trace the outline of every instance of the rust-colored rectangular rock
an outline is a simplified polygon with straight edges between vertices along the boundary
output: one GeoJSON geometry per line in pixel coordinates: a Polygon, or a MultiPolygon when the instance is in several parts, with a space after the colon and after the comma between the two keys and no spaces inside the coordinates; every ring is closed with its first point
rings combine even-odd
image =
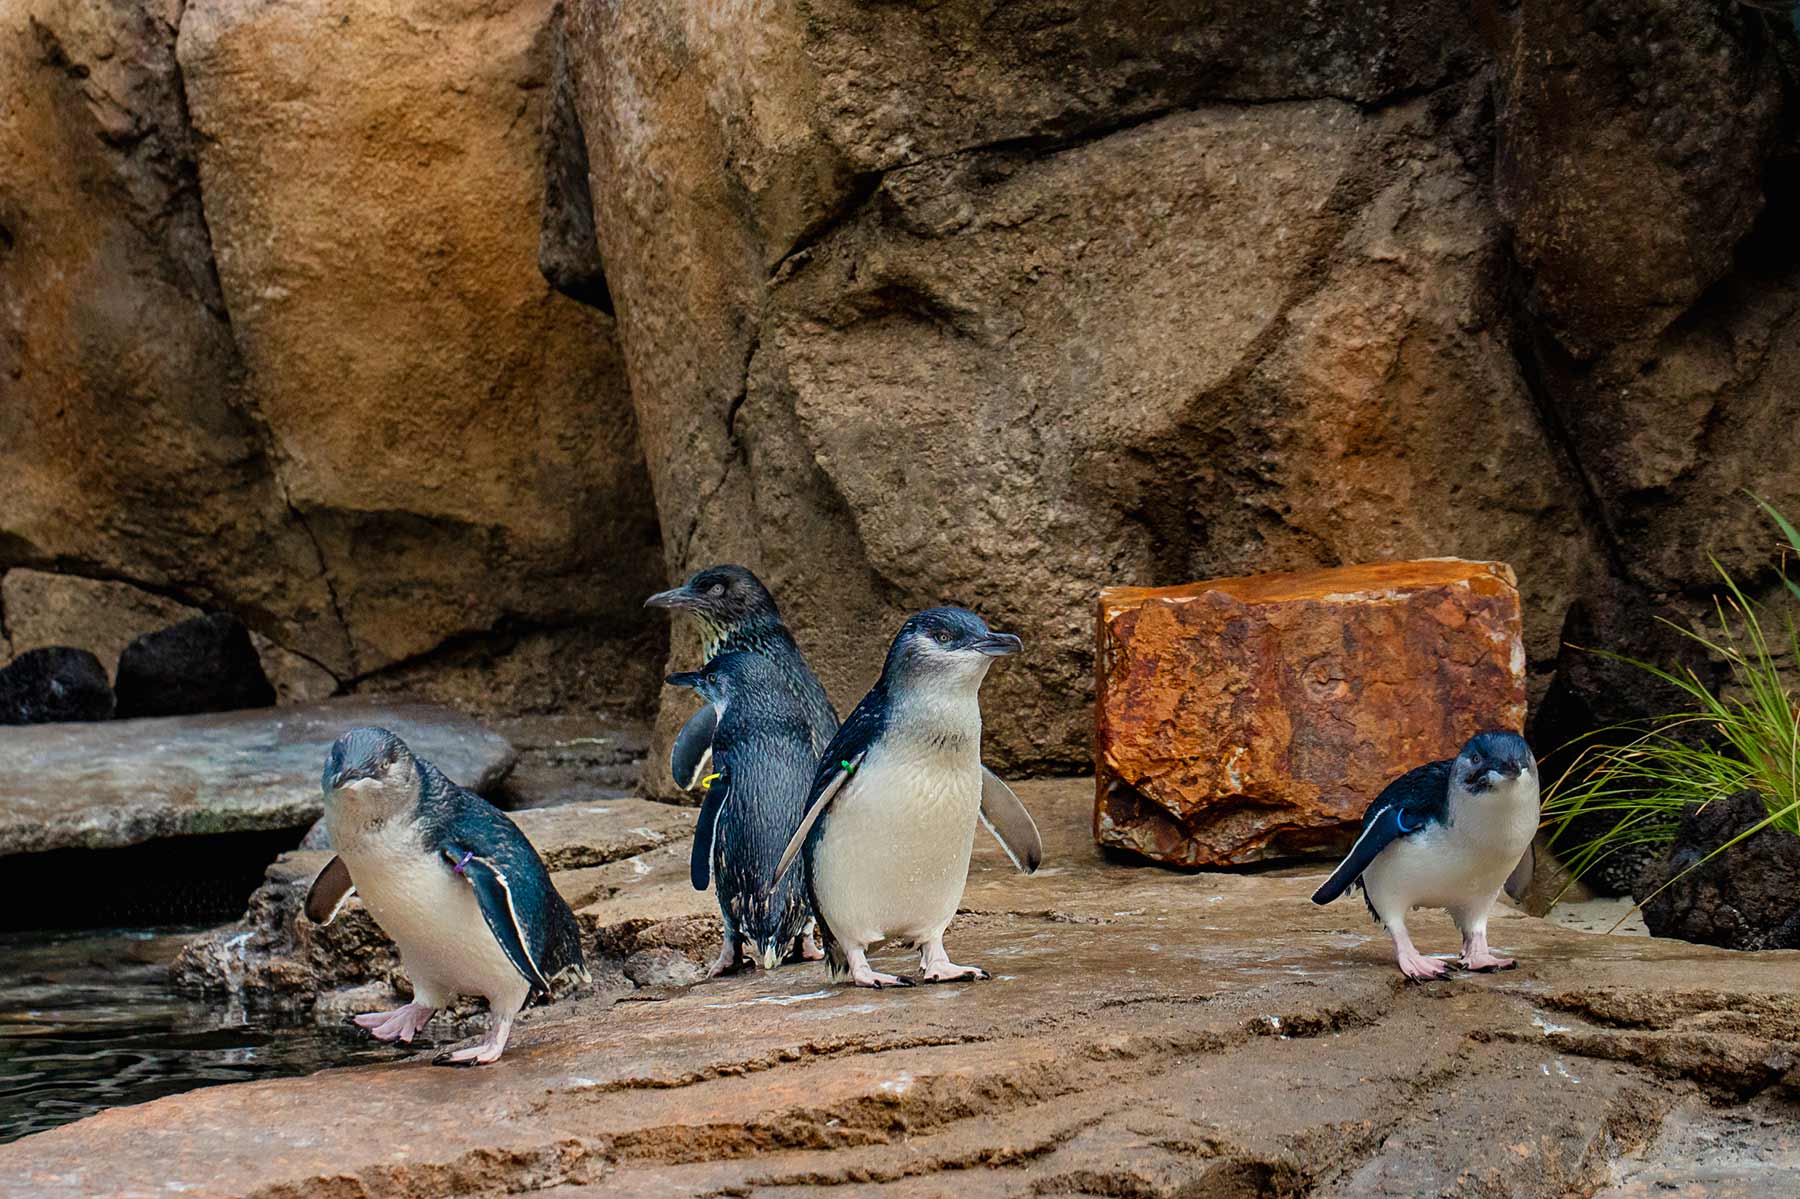
{"type": "Polygon", "coordinates": [[[1514,573],[1505,563],[1433,559],[1218,580],[1170,588],[1114,587],[1101,592],[1098,617],[1095,838],[1101,844],[1181,866],[1219,866],[1338,851],[1351,843],[1365,807],[1391,779],[1413,766],[1452,755],[1476,730],[1524,727],[1525,695],[1520,603],[1514,573]]]}

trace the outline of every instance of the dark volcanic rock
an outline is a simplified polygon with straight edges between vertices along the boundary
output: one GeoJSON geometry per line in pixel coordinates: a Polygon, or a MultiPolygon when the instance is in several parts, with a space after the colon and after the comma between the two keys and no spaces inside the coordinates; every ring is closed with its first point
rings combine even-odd
{"type": "Polygon", "coordinates": [[[91,652],[67,647],[49,647],[27,651],[0,670],[0,723],[9,725],[104,720],[113,714],[115,700],[104,669],[91,652]]]}
{"type": "Polygon", "coordinates": [[[271,706],[275,701],[275,690],[265,675],[245,625],[229,613],[211,613],[135,639],[121,654],[117,675],[118,714],[121,718],[186,715],[271,706]]]}
{"type": "MultiPolygon", "coordinates": [[[[1564,622],[1553,682],[1533,715],[1528,734],[1549,783],[1559,779],[1586,746],[1571,744],[1601,729],[1644,722],[1686,710],[1690,702],[1681,689],[1631,665],[1594,651],[1603,650],[1678,672],[1691,672],[1715,689],[1723,680],[1723,667],[1709,658],[1697,643],[1666,622],[1682,620],[1682,613],[1627,583],[1603,579],[1594,591],[1571,606],[1564,622]]],[[[1655,853],[1645,847],[1628,847],[1607,857],[1583,882],[1604,894],[1628,895],[1655,853]]],[[[1606,833],[1617,821],[1601,812],[1583,815],[1557,836],[1555,848],[1564,852],[1606,833]]]]}
{"type": "MultiPolygon", "coordinates": [[[[1772,827],[1755,834],[1672,884],[1658,897],[1643,905],[1644,918],[1652,934],[1734,949],[1800,949],[1800,837],[1772,827]]],[[[1638,894],[1648,895],[1734,837],[1764,820],[1770,814],[1761,794],[1748,790],[1688,813],[1666,858],[1647,869],[1639,883],[1638,894]]]]}

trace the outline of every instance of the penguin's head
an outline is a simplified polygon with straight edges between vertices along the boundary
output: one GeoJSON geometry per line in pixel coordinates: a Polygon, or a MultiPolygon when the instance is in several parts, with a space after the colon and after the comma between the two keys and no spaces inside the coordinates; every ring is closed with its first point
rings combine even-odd
{"type": "Polygon", "coordinates": [[[1023,644],[1017,636],[992,631],[977,614],[958,607],[939,607],[916,613],[905,622],[891,646],[884,671],[887,676],[916,682],[979,683],[995,658],[1020,652],[1023,644]]]}
{"type": "Polygon", "coordinates": [[[1478,794],[1525,779],[1535,780],[1537,769],[1534,756],[1523,736],[1507,731],[1486,731],[1475,735],[1464,746],[1453,763],[1452,784],[1474,794],[1478,794]]]}
{"type": "Polygon", "coordinates": [[[350,729],[338,738],[329,752],[322,777],[322,787],[328,803],[347,794],[361,796],[367,792],[408,797],[416,791],[416,760],[406,745],[390,731],[373,726],[350,729]]]}
{"type": "MultiPolygon", "coordinates": [[[[736,651],[719,655],[710,660],[699,671],[679,672],[666,676],[668,685],[692,689],[710,703],[722,709],[737,695],[741,695],[758,684],[759,678],[775,669],[755,653],[736,651]]],[[[774,685],[781,686],[778,676],[774,685]]]]}
{"type": "Polygon", "coordinates": [[[681,586],[651,595],[644,605],[690,612],[710,631],[723,635],[737,629],[780,621],[778,611],[770,593],[752,572],[742,566],[727,564],[706,567],[697,571],[681,586]]]}

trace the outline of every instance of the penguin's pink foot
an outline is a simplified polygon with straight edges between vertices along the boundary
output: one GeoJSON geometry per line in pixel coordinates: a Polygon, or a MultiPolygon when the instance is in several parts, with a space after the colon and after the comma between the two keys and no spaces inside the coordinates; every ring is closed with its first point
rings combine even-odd
{"type": "Polygon", "coordinates": [[[980,967],[962,966],[951,962],[939,939],[925,944],[922,952],[920,981],[928,983],[939,983],[959,981],[984,980],[991,978],[990,973],[980,967]]]}
{"type": "Polygon", "coordinates": [[[705,977],[709,979],[735,973],[742,969],[745,964],[738,951],[738,943],[736,937],[727,937],[718,956],[708,969],[705,977]]]}
{"type": "Polygon", "coordinates": [[[500,1018],[494,1017],[491,1022],[489,1034],[485,1040],[474,1046],[442,1054],[433,1060],[433,1065],[452,1066],[473,1066],[493,1063],[501,1057],[508,1040],[513,1021],[511,1017],[500,1018]]]}
{"type": "Polygon", "coordinates": [[[849,980],[853,986],[877,989],[892,987],[908,987],[913,985],[913,980],[874,971],[867,961],[865,950],[852,950],[846,954],[848,967],[849,980]]]}
{"type": "Polygon", "coordinates": [[[1499,956],[1491,952],[1484,931],[1464,938],[1461,957],[1461,963],[1464,969],[1476,972],[1489,972],[1512,969],[1517,965],[1516,960],[1499,956]]]}
{"type": "Polygon", "coordinates": [[[1463,958],[1461,964],[1464,969],[1475,972],[1489,972],[1513,969],[1517,964],[1516,959],[1502,957],[1485,951],[1478,955],[1468,955],[1463,958]]]}
{"type": "Polygon", "coordinates": [[[437,1009],[416,1003],[409,1003],[391,1011],[362,1014],[354,1017],[353,1021],[356,1025],[369,1031],[379,1040],[390,1042],[396,1040],[409,1044],[434,1016],[437,1009]]]}
{"type": "Polygon", "coordinates": [[[1450,968],[1444,961],[1420,954],[1415,950],[1409,948],[1398,952],[1397,957],[1398,967],[1408,979],[1415,981],[1429,981],[1447,977],[1450,973],[1450,968]]]}
{"type": "Polygon", "coordinates": [[[805,961],[824,961],[825,955],[816,938],[815,930],[811,926],[801,938],[800,951],[800,958],[805,961]]]}

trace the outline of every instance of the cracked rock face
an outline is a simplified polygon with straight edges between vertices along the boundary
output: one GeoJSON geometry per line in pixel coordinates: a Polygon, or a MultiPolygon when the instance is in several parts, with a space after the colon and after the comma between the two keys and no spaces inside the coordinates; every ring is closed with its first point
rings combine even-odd
{"type": "MultiPolygon", "coordinates": [[[[660,629],[635,607],[660,582],[659,537],[611,318],[553,290],[538,269],[538,225],[546,189],[544,116],[551,68],[550,0],[479,8],[386,3],[349,12],[324,4],[27,0],[0,18],[0,410],[0,567],[29,566],[138,586],[191,608],[230,610],[260,636],[332,677],[276,680],[291,695],[325,693],[401,663],[411,672],[443,651],[560,658],[571,670],[603,676],[583,691],[586,702],[641,708],[661,656],[660,629]]],[[[523,710],[562,698],[556,688],[519,685],[495,700],[523,710]]]]}
{"type": "MultiPolygon", "coordinates": [[[[1791,992],[1797,954],[1739,955],[1676,943],[1582,935],[1506,911],[1493,921],[1494,941],[1524,959],[1520,970],[1423,987],[1401,983],[1382,938],[1358,905],[1311,906],[1317,873],[1177,876],[1104,863],[1087,835],[1087,781],[1022,785],[1046,835],[1047,865],[1033,878],[1016,875],[996,848],[981,843],[949,946],[957,958],[992,969],[993,981],[877,992],[830,988],[814,964],[669,991],[578,999],[528,1014],[499,1066],[475,1073],[431,1069],[442,1043],[395,1050],[395,1063],[201,1091],[117,1110],[0,1148],[0,1193],[39,1197],[167,1194],[171,1182],[211,1196],[310,1194],[439,1196],[528,1192],[563,1199],[622,1194],[1178,1195],[1556,1199],[1660,1193],[1629,1188],[1661,1180],[1780,1181],[1800,1109],[1800,1003],[1791,992]]],[[[1455,930],[1439,913],[1421,919],[1425,949],[1453,948],[1455,930]]],[[[913,953],[877,954],[887,968],[911,969],[913,953]]]]}
{"type": "MultiPolygon", "coordinates": [[[[989,752],[1001,765],[1086,765],[1093,661],[1088,608],[1104,583],[1169,584],[1200,578],[1439,554],[1523,562],[1527,648],[1552,653],[1557,620],[1601,551],[1514,352],[1503,289],[1508,252],[1489,186],[1487,94],[1474,28],[1460,11],[1412,12],[1327,31],[1300,10],[1113,8],[1091,14],[1028,4],[981,22],[942,6],[813,4],[805,17],[666,2],[570,5],[571,60],[604,252],[673,575],[713,560],[745,560],[765,577],[840,707],[855,702],[905,611],[952,598],[1026,639],[1027,653],[988,682],[989,752]]],[[[672,655],[685,668],[695,652],[683,630],[672,655]]]]}
{"type": "Polygon", "coordinates": [[[1505,564],[1436,560],[1213,581],[1168,589],[1108,588],[1099,601],[1095,836],[1100,844],[1186,867],[1231,865],[1347,850],[1374,795],[1412,767],[1453,756],[1477,731],[1522,728],[1525,711],[1524,654],[1515,577],[1505,564]]]}

